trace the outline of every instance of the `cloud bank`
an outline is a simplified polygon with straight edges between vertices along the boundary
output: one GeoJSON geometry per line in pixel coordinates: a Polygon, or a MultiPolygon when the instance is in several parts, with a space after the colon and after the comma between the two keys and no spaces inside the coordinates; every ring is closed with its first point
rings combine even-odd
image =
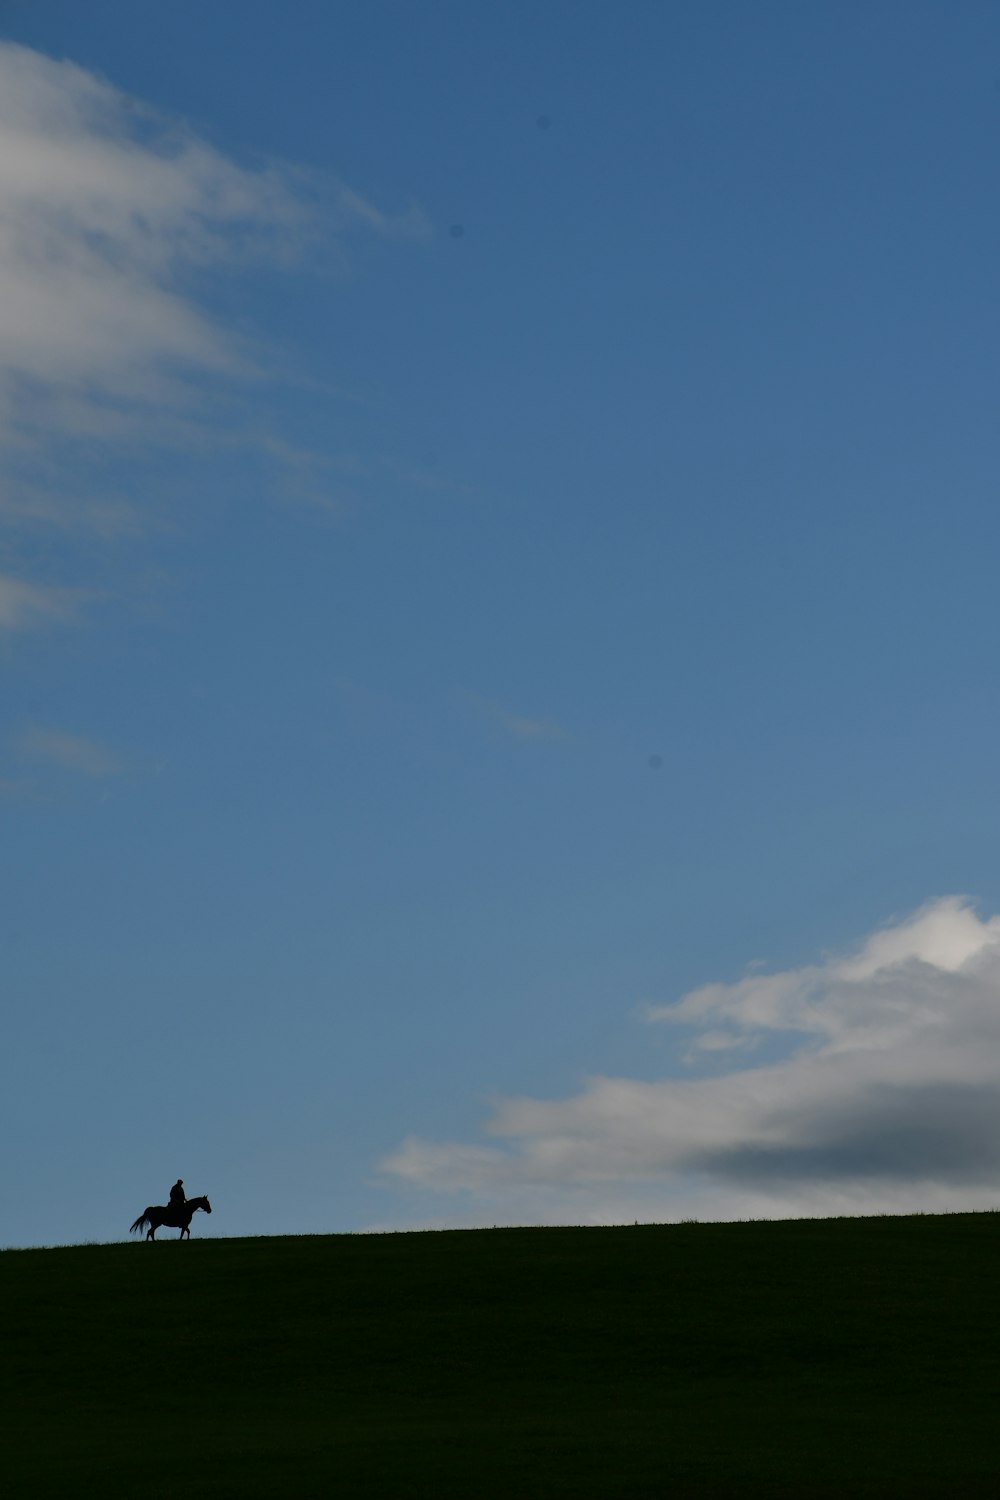
{"type": "Polygon", "coordinates": [[[701,987],[671,1005],[647,1007],[647,1022],[683,1029],[690,1063],[729,1059],[734,1065],[722,1074],[647,1081],[597,1076],[568,1100],[499,1099],[485,1130],[498,1144],[433,1143],[410,1137],[380,1166],[402,1185],[460,1195],[475,1221],[533,1217],[611,1223],[626,1218],[712,1217],[985,1207],[1000,1205],[1000,916],[983,921],[964,898],[947,896],[872,934],[855,952],[807,967],[701,987]],[[781,1060],[753,1066],[752,1050],[765,1042],[787,1053],[781,1060]]]}

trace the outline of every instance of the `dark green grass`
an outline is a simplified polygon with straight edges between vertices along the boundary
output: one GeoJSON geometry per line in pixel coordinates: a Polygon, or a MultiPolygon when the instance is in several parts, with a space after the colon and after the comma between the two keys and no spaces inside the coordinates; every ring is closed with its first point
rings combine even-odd
{"type": "Polygon", "coordinates": [[[1000,1214],[601,1229],[528,1229],[395,1235],[198,1240],[8,1252],[0,1255],[2,1337],[0,1485],[9,1497],[116,1495],[246,1497],[364,1496],[486,1500],[490,1497],[943,1496],[1000,1494],[1000,1315],[997,1304],[1000,1214]]]}

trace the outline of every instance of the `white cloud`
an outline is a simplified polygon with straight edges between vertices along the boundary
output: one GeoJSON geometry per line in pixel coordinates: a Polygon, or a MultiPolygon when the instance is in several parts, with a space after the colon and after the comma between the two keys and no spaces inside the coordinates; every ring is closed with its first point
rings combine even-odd
{"type": "Polygon", "coordinates": [[[16,415],[19,398],[42,389],[116,398],[131,405],[138,397],[152,399],[163,389],[163,373],[173,361],[221,371],[238,368],[238,356],[220,330],[177,287],[184,268],[226,256],[233,235],[292,233],[303,224],[303,209],[276,173],[246,171],[187,133],[177,131],[73,63],[56,61],[10,43],[0,46],[0,352],[8,419],[16,415]]]}
{"type": "MultiPolygon", "coordinates": [[[[127,439],[163,442],[204,421],[206,392],[263,372],[248,343],[214,318],[206,303],[208,276],[259,259],[293,263],[310,242],[322,243],[325,266],[336,260],[340,234],[353,228],[383,236],[420,235],[428,229],[418,210],[390,217],[341,183],[282,164],[240,165],[181,124],[164,117],[70,61],[54,59],[13,43],[0,42],[0,487],[0,522],[82,527],[106,538],[122,534],[123,509],[87,496],[79,458],[127,439]],[[68,442],[74,457],[56,457],[68,442]],[[45,465],[41,484],[31,466],[45,465]]],[[[45,583],[8,578],[0,587],[0,629],[66,615],[45,583]]]]}
{"type": "Polygon", "coordinates": [[[354,225],[385,234],[421,234],[427,226],[416,209],[394,218],[379,211],[351,189],[282,165],[242,167],[193,134],[68,61],[57,61],[11,43],[0,43],[0,362],[7,403],[16,402],[19,384],[110,397],[128,404],[162,395],[165,375],[180,364],[215,372],[246,370],[247,360],[234,341],[186,292],[183,278],[194,267],[233,262],[251,255],[294,256],[314,231],[328,235],[354,225]]]}
{"type": "Polygon", "coordinates": [[[512,1213],[547,1196],[549,1212],[585,1221],[641,1217],[744,1217],[759,1213],[874,1211],[878,1208],[988,1206],[1000,1198],[1000,916],[984,922],[961,897],[932,901],[918,912],[873,934],[856,952],[803,968],[699,988],[671,1006],[649,1008],[650,1020],[696,1028],[690,1055],[719,1054],[728,1040],[739,1049],[769,1036],[784,1039],[791,1051],[782,1061],[733,1068],[721,1076],[669,1078],[653,1082],[596,1076],[574,1097],[557,1100],[510,1098],[499,1100],[486,1129],[500,1144],[474,1146],[409,1139],[381,1166],[412,1186],[468,1193],[471,1210],[491,1223],[503,1204],[512,1213]]]}

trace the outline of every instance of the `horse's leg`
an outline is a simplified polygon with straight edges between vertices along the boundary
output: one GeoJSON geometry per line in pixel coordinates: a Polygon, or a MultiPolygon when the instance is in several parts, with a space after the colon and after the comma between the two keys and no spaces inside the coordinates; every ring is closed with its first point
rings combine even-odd
{"type": "Polygon", "coordinates": [[[151,1225],[146,1237],[147,1241],[155,1241],[155,1226],[151,1225]]]}

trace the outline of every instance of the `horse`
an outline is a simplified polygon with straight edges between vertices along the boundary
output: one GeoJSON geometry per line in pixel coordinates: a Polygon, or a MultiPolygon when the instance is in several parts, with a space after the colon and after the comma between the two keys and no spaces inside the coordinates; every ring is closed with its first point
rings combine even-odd
{"type": "Polygon", "coordinates": [[[130,1227],[130,1234],[147,1228],[146,1240],[155,1240],[155,1230],[163,1226],[180,1228],[180,1240],[186,1236],[190,1239],[190,1223],[194,1212],[200,1209],[211,1215],[212,1208],[206,1195],[186,1200],[184,1204],[179,1206],[149,1206],[130,1227]]]}

